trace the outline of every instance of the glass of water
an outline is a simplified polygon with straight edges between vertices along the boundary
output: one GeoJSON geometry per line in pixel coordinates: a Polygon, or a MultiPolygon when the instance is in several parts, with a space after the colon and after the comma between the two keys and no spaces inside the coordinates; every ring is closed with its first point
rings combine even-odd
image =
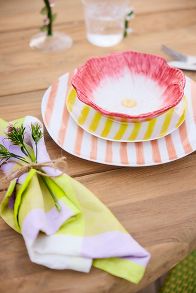
{"type": "Polygon", "coordinates": [[[130,11],[129,0],[82,0],[84,7],[86,28],[87,34],[87,38],[89,42],[95,45],[103,47],[108,47],[113,46],[120,43],[123,38],[125,26],[125,20],[127,15],[130,11]]]}

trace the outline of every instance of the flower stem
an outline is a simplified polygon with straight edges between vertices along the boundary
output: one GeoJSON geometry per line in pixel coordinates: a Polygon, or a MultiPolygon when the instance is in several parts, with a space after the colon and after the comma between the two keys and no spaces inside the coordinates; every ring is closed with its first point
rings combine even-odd
{"type": "Polygon", "coordinates": [[[30,154],[28,150],[25,145],[24,143],[23,146],[23,147],[25,151],[27,154],[27,156],[31,159],[32,159],[30,154]]]}
{"type": "Polygon", "coordinates": [[[16,155],[12,153],[11,152],[12,156],[13,157],[28,164],[30,163],[27,161],[22,157],[18,155],[16,155]]]}
{"type": "Polygon", "coordinates": [[[33,158],[28,150],[28,149],[23,141],[22,146],[22,151],[33,163],[34,159],[35,158],[33,158]]]}
{"type": "Polygon", "coordinates": [[[37,142],[35,142],[35,161],[37,164],[37,154],[38,150],[37,146],[37,142]]]}
{"type": "Polygon", "coordinates": [[[48,36],[52,36],[53,33],[52,28],[52,11],[49,0],[44,0],[45,5],[47,9],[47,14],[49,22],[47,26],[47,34],[48,36]]]}
{"type": "Polygon", "coordinates": [[[124,25],[124,33],[123,37],[126,38],[128,34],[129,25],[129,21],[134,14],[134,11],[130,11],[125,18],[124,25]]]}

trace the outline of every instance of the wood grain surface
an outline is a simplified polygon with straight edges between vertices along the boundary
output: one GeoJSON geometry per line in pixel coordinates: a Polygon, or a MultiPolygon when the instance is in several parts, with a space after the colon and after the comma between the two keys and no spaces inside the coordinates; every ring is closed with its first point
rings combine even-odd
{"type": "MultiPolygon", "coordinates": [[[[142,282],[137,286],[93,268],[89,275],[70,271],[53,271],[31,263],[29,259],[21,236],[14,232],[0,219],[0,293],[32,293],[36,292],[51,293],[100,293],[104,292],[125,293],[137,292],[166,272],[193,250],[196,246],[196,153],[178,161],[161,166],[141,168],[120,168],[93,163],[72,156],[61,150],[46,133],[46,144],[52,159],[62,154],[67,156],[70,174],[89,188],[108,206],[133,237],[152,253],[152,258],[142,282]]],[[[56,54],[44,54],[30,49],[28,45],[30,38],[37,32],[42,21],[39,11],[42,6],[42,0],[27,1],[23,0],[0,0],[0,117],[7,120],[11,120],[28,115],[33,115],[41,119],[40,108],[41,99],[45,90],[59,75],[72,70],[92,55],[102,55],[121,50],[136,50],[144,52],[154,53],[164,56],[160,49],[162,43],[187,53],[196,55],[196,0],[166,0],[162,1],[152,0],[131,0],[136,12],[136,17],[130,23],[134,31],[127,39],[117,46],[112,48],[101,48],[95,47],[88,43],[85,36],[82,5],[80,0],[62,0],[56,1],[56,9],[58,16],[55,29],[66,32],[72,36],[74,44],[71,50],[56,54]]],[[[196,80],[196,73],[186,72],[187,75],[196,80]]],[[[4,196],[1,190],[0,197],[4,196]]]]}

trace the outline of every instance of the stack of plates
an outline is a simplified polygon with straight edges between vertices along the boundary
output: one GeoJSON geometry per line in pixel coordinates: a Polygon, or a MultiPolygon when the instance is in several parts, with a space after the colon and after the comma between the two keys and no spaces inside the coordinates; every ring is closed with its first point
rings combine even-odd
{"type": "Polygon", "coordinates": [[[42,112],[43,120],[50,135],[61,148],[72,154],[85,159],[101,163],[122,166],[149,166],[169,162],[185,156],[196,149],[196,84],[188,78],[184,78],[183,74],[180,70],[169,67],[164,59],[152,55],[133,52],[123,52],[100,58],[91,58],[82,66],[76,70],[71,80],[72,86],[68,86],[69,82],[69,74],[64,75],[48,89],[44,95],[42,103],[42,112]]]}

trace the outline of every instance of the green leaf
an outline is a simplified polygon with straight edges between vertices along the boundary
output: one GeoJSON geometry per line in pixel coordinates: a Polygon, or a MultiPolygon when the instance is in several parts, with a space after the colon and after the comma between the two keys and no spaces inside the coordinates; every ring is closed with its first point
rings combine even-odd
{"type": "Polygon", "coordinates": [[[134,19],[134,14],[135,16],[134,11],[130,11],[127,15],[126,17],[127,21],[130,21],[133,17],[134,19]]]}
{"type": "Polygon", "coordinates": [[[129,16],[129,17],[134,14],[134,11],[131,11],[126,15],[129,16]]]}
{"type": "Polygon", "coordinates": [[[41,9],[40,13],[43,15],[46,15],[47,13],[47,7],[45,6],[41,9]]]}
{"type": "Polygon", "coordinates": [[[42,25],[44,26],[40,27],[40,30],[43,32],[47,31],[48,28],[47,25],[42,25]]]}
{"type": "Polygon", "coordinates": [[[57,13],[56,13],[52,15],[52,22],[54,22],[55,21],[57,17],[57,13]]]}

